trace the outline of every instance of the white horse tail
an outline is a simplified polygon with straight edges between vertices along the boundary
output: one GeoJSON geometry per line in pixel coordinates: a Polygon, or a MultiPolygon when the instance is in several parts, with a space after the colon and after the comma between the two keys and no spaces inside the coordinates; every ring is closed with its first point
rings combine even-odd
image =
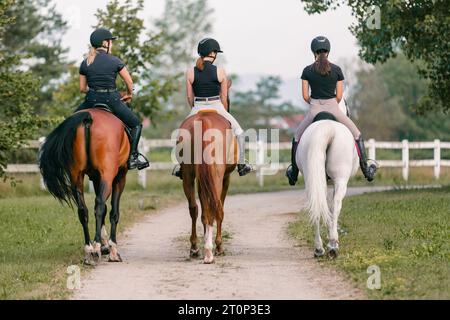
{"type": "Polygon", "coordinates": [[[314,129],[310,136],[307,158],[307,167],[304,173],[307,196],[307,207],[309,214],[309,221],[314,224],[319,224],[321,219],[327,225],[331,216],[327,201],[327,189],[326,166],[326,154],[328,145],[332,142],[335,134],[335,127],[327,123],[323,122],[314,129]]]}

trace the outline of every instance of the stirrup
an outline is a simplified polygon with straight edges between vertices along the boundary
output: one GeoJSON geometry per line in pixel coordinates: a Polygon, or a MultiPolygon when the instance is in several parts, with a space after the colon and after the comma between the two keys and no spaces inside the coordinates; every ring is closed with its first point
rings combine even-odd
{"type": "Polygon", "coordinates": [[[293,177],[290,175],[294,169],[292,164],[290,164],[286,170],[285,175],[288,179],[290,185],[293,186],[297,183],[298,179],[298,171],[296,177],[293,177]]]}
{"type": "Polygon", "coordinates": [[[368,159],[365,164],[365,166],[363,172],[364,175],[367,181],[371,182],[373,181],[378,168],[379,168],[379,164],[378,162],[374,160],[368,159]]]}
{"type": "Polygon", "coordinates": [[[136,152],[136,157],[133,159],[135,162],[133,166],[131,164],[133,155],[130,155],[130,158],[128,162],[128,168],[131,170],[137,168],[138,170],[142,170],[149,167],[150,165],[148,159],[142,154],[138,152],[137,154],[136,152]],[[143,162],[141,159],[139,158],[143,158],[143,162]]]}
{"type": "Polygon", "coordinates": [[[173,176],[180,178],[182,181],[182,172],[181,165],[177,165],[173,168],[172,175],[173,176]]]}
{"type": "Polygon", "coordinates": [[[253,171],[254,171],[254,168],[245,160],[244,159],[244,163],[238,163],[238,167],[237,165],[239,176],[244,176],[253,171]]]}

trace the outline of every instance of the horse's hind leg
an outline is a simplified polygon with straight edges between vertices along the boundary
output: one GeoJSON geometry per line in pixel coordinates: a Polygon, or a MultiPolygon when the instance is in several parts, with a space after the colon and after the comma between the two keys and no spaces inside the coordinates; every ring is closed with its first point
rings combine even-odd
{"type": "Polygon", "coordinates": [[[324,256],[325,252],[322,241],[320,233],[320,222],[316,222],[315,225],[315,247],[314,256],[317,258],[324,256]]]}
{"type": "MultiPolygon", "coordinates": [[[[215,251],[216,255],[223,255],[224,253],[223,245],[222,232],[222,225],[224,217],[224,210],[221,211],[221,212],[216,215],[217,227],[217,232],[215,241],[216,245],[216,249],[215,251]]],[[[221,198],[222,205],[224,205],[226,196],[229,188],[230,180],[230,175],[226,174],[224,177],[222,189],[221,198]]]]}
{"type": "Polygon", "coordinates": [[[347,190],[347,181],[336,181],[334,185],[334,190],[333,203],[332,214],[330,222],[328,226],[329,236],[329,242],[327,246],[328,255],[332,258],[337,258],[339,251],[339,237],[337,227],[338,229],[338,220],[342,206],[342,201],[346,194],[347,190]]]}
{"type": "Polygon", "coordinates": [[[93,258],[93,248],[91,244],[90,239],[88,223],[89,222],[88,209],[85,202],[83,190],[83,185],[84,175],[80,175],[74,179],[72,191],[77,204],[79,220],[82,226],[84,235],[85,245],[84,249],[85,253],[84,264],[91,265],[95,265],[95,262],[93,258]]]}
{"type": "Polygon", "coordinates": [[[118,174],[113,183],[112,194],[110,218],[111,228],[111,235],[109,243],[110,247],[109,262],[122,262],[121,256],[118,252],[117,247],[117,238],[116,240],[117,226],[119,221],[120,215],[119,207],[120,203],[120,199],[123,191],[125,187],[126,179],[126,170],[120,170],[118,174]]]}
{"type": "Polygon", "coordinates": [[[94,241],[94,253],[96,257],[96,260],[99,260],[101,256],[101,232],[103,224],[104,219],[103,218],[106,208],[106,201],[109,197],[111,195],[113,178],[103,176],[100,181],[99,185],[98,192],[96,192],[95,205],[96,230],[94,241]]]}
{"type": "Polygon", "coordinates": [[[198,208],[195,195],[195,178],[193,170],[190,170],[184,167],[183,174],[183,187],[185,195],[188,201],[189,207],[189,212],[191,217],[192,223],[192,227],[190,239],[191,244],[190,253],[190,257],[199,257],[198,240],[196,230],[196,224],[198,217],[198,208]]]}
{"type": "MultiPolygon", "coordinates": [[[[102,221],[101,240],[101,255],[105,255],[109,254],[108,234],[106,230],[105,224],[105,220],[107,212],[107,207],[105,204],[105,209],[103,213],[102,221]]],[[[94,189],[96,194],[98,194],[100,186],[100,181],[99,177],[94,177],[93,180],[94,189]]]]}

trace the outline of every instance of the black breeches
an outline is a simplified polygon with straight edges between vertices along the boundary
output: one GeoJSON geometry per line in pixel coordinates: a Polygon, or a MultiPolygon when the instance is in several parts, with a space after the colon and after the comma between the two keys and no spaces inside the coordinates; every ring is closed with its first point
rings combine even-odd
{"type": "Polygon", "coordinates": [[[75,110],[78,111],[94,107],[97,104],[106,104],[110,109],[116,117],[117,116],[128,128],[133,128],[140,125],[140,120],[122,100],[118,92],[104,93],[88,92],[85,101],[75,110]]]}

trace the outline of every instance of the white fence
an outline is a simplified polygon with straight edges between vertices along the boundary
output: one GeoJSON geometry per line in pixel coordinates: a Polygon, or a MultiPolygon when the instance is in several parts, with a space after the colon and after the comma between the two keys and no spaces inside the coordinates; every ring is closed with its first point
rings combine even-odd
{"type": "MultiPolygon", "coordinates": [[[[441,159],[441,149],[450,149],[450,142],[441,142],[439,139],[431,142],[409,142],[407,139],[400,142],[381,142],[370,139],[366,144],[368,151],[368,157],[377,161],[381,167],[395,167],[402,168],[402,175],[404,180],[407,181],[409,176],[409,171],[411,167],[434,167],[434,179],[439,179],[442,166],[450,167],[450,160],[441,159]],[[402,150],[402,160],[380,160],[376,158],[376,149],[398,149],[402,150]],[[434,155],[433,159],[425,160],[410,160],[409,153],[410,149],[430,149],[434,150],[434,155]]],[[[260,141],[258,143],[249,143],[249,149],[256,151],[256,174],[260,186],[264,186],[264,172],[268,170],[269,166],[265,160],[268,150],[274,151],[279,150],[291,150],[291,143],[264,143],[260,141]]],[[[139,171],[138,176],[138,183],[145,188],[147,184],[147,170],[170,170],[175,165],[171,162],[152,162],[150,167],[144,170],[139,171]]],[[[156,148],[173,148],[174,144],[173,140],[148,140],[142,139],[140,146],[140,151],[146,153],[150,150],[156,148]]],[[[6,172],[11,173],[39,173],[39,167],[35,164],[13,164],[7,166],[6,172]]],[[[30,141],[24,148],[38,149],[44,140],[42,137],[39,141],[30,141]]],[[[276,163],[272,165],[272,170],[284,170],[290,163],[276,163]]],[[[43,182],[41,178],[41,188],[44,188],[43,182]]],[[[90,188],[92,192],[92,185],[90,188]]]]}

